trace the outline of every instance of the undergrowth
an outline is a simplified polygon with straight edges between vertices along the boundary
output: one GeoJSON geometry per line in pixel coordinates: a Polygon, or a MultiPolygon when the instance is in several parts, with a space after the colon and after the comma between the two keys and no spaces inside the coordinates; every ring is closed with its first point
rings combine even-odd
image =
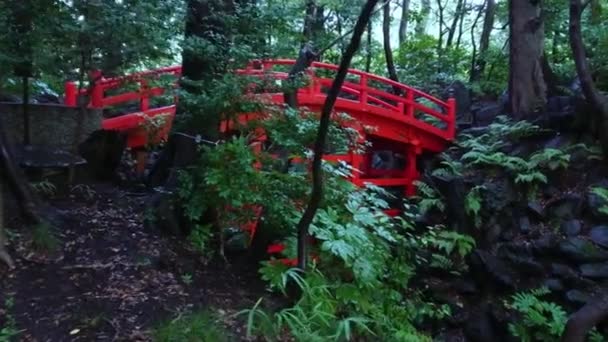
{"type": "Polygon", "coordinates": [[[229,341],[229,335],[223,326],[221,321],[213,314],[207,311],[198,312],[180,315],[172,320],[168,320],[159,324],[157,328],[153,331],[153,339],[157,342],[179,342],[183,341],[196,342],[218,342],[229,341]]]}

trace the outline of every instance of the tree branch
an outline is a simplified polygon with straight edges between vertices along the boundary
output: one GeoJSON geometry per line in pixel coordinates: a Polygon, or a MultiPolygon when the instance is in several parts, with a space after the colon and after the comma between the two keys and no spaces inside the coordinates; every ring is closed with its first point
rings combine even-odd
{"type": "Polygon", "coordinates": [[[345,79],[352,59],[359,47],[362,35],[366,29],[369,20],[373,13],[374,8],[379,0],[367,0],[360,14],[353,31],[353,35],[340,64],[336,77],[329,91],[322,110],[317,137],[314,148],[314,156],[312,170],[313,183],[311,196],[307,207],[297,226],[298,236],[298,267],[305,271],[307,264],[307,252],[308,230],[315,216],[320,203],[323,198],[323,194],[322,159],[332,111],[345,79]]]}

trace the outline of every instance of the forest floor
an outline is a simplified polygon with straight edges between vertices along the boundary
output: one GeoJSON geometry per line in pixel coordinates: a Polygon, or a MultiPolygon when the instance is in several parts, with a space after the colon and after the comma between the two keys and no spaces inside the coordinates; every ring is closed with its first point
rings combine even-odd
{"type": "Polygon", "coordinates": [[[0,329],[8,317],[14,318],[20,332],[17,339],[23,341],[149,341],[153,330],[161,322],[193,310],[204,309],[219,314],[228,331],[237,336],[244,336],[242,322],[233,316],[236,312],[253,306],[258,299],[265,294],[264,284],[257,274],[258,264],[246,255],[231,256],[229,268],[222,262],[204,264],[197,255],[185,248],[185,244],[144,227],[145,194],[128,192],[107,184],[90,185],[89,191],[52,198],[48,201],[66,217],[65,225],[57,230],[56,235],[60,241],[56,258],[44,260],[34,256],[21,234],[26,230],[18,221],[7,218],[11,243],[10,250],[16,262],[16,270],[9,271],[4,265],[0,265],[0,329]],[[14,302],[11,308],[2,305],[8,300],[14,302]]]}

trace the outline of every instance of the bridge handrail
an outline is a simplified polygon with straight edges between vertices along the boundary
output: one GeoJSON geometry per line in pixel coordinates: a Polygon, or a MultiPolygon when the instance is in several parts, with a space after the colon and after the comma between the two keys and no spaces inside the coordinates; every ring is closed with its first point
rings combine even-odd
{"type": "MultiPolygon", "coordinates": [[[[417,89],[377,75],[354,69],[349,69],[348,74],[360,77],[358,82],[347,81],[343,90],[348,93],[359,96],[359,101],[364,105],[372,107],[380,105],[395,112],[400,113],[423,124],[427,127],[434,127],[430,131],[434,132],[438,129],[442,131],[441,137],[450,141],[455,135],[455,99],[449,98],[446,102],[436,98],[417,89]],[[446,127],[441,129],[414,116],[416,109],[444,122],[446,127]],[[390,88],[400,90],[401,94],[394,94],[370,85],[370,81],[381,83],[390,88]],[[420,98],[425,99],[438,106],[440,110],[436,110],[416,101],[420,98]],[[396,107],[388,103],[386,99],[397,103],[396,107]]],[[[149,110],[149,98],[163,94],[166,89],[159,87],[152,88],[148,86],[148,78],[163,75],[181,76],[181,66],[173,66],[147,71],[120,77],[102,78],[97,81],[91,89],[90,100],[90,107],[99,108],[132,101],[140,101],[140,109],[143,113],[149,110]],[[105,91],[117,88],[128,82],[139,82],[139,90],[114,95],[106,96],[105,91]]],[[[273,66],[290,66],[295,64],[295,60],[283,59],[256,60],[249,63],[245,69],[240,69],[236,73],[254,76],[272,75],[275,79],[283,79],[287,78],[287,73],[273,70],[273,66]]],[[[337,71],[339,66],[320,62],[314,62],[306,72],[313,78],[311,84],[301,90],[312,95],[321,95],[321,86],[329,86],[333,80],[319,76],[316,71],[323,70],[337,71]]],[[[65,105],[77,106],[77,89],[74,82],[67,82],[65,88],[65,105]]],[[[83,88],[81,95],[86,94],[87,90],[83,88]]]]}

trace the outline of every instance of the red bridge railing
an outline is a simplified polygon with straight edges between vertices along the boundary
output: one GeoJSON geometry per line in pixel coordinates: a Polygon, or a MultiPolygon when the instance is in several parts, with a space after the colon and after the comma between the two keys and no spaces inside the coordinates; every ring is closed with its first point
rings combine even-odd
{"type": "MultiPolygon", "coordinates": [[[[382,118],[404,123],[446,141],[453,140],[455,133],[455,100],[451,98],[446,101],[442,101],[419,90],[383,77],[353,69],[350,69],[336,106],[336,111],[365,111],[382,118]]],[[[181,74],[181,66],[175,66],[133,74],[122,77],[98,79],[90,89],[83,89],[80,95],[89,95],[89,107],[101,109],[131,103],[139,103],[139,111],[104,120],[103,128],[109,130],[137,130],[145,122],[146,118],[161,115],[169,115],[171,120],[175,112],[176,97],[172,105],[154,108],[150,107],[150,99],[164,95],[167,89],[160,86],[150,86],[154,80],[164,75],[169,75],[178,78],[181,74]],[[126,85],[137,85],[137,90],[124,89],[126,85]]],[[[339,66],[316,62],[307,71],[309,84],[298,92],[303,104],[322,104],[326,95],[326,91],[333,81],[333,77],[323,77],[323,75],[337,72],[339,66]]],[[[240,74],[267,79],[282,80],[287,79],[287,70],[276,70],[282,67],[286,69],[296,62],[293,60],[280,59],[276,60],[253,61],[244,69],[236,71],[240,74]]],[[[65,105],[77,106],[78,91],[75,82],[67,82],[65,86],[65,105]]],[[[145,144],[145,139],[140,132],[138,137],[130,137],[129,146],[136,147],[145,144]]],[[[273,102],[282,102],[280,91],[261,92],[272,97],[273,102]]]]}

